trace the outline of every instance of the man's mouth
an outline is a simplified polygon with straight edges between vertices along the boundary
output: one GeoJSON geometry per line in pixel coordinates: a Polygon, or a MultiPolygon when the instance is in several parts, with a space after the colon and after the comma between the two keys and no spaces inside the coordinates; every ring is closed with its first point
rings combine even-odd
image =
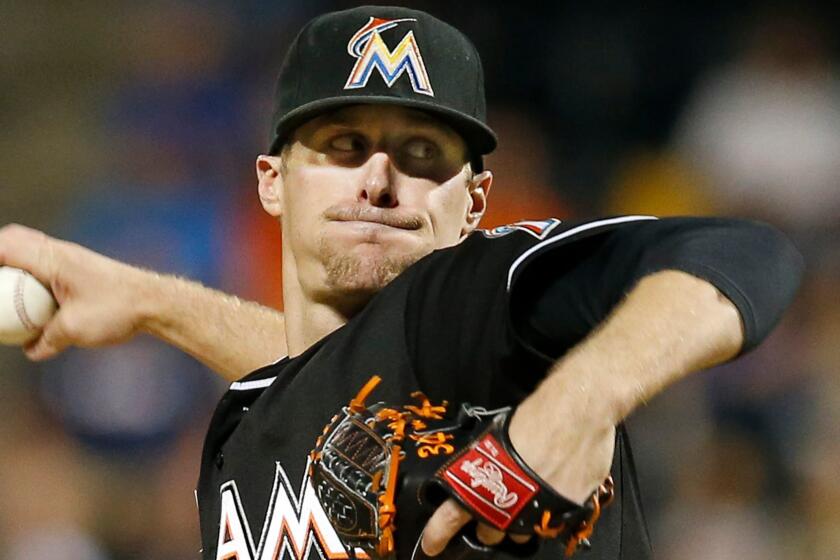
{"type": "Polygon", "coordinates": [[[407,214],[399,211],[376,208],[354,207],[332,207],[325,212],[325,216],[328,220],[341,222],[365,224],[372,224],[394,228],[408,230],[416,230],[421,228],[423,224],[422,219],[416,216],[407,214]]]}

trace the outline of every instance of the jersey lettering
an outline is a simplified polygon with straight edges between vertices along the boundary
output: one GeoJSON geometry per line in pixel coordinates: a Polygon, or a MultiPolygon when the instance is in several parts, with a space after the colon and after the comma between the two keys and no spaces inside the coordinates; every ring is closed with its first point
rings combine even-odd
{"type": "MultiPolygon", "coordinates": [[[[313,548],[322,559],[348,559],[348,553],[328,519],[317,497],[308,475],[309,467],[308,462],[299,498],[295,493],[280,463],[276,464],[275,478],[259,544],[255,546],[235,481],[229,481],[221,486],[221,509],[217,547],[216,560],[279,560],[283,559],[302,560],[308,558],[313,548]]],[[[360,549],[355,552],[358,558],[368,558],[360,549]]]]}
{"type": "Polygon", "coordinates": [[[244,512],[242,508],[238,490],[234,481],[230,481],[221,487],[221,511],[216,560],[250,560],[254,557],[253,550],[253,542],[244,512]]]}

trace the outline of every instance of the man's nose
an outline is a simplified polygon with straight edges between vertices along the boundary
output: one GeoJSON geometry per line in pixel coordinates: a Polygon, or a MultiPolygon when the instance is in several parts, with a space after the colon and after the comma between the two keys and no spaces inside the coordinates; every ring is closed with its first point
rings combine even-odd
{"type": "Polygon", "coordinates": [[[359,200],[368,201],[372,206],[391,208],[398,206],[398,202],[394,186],[394,168],[390,156],[384,152],[377,152],[372,154],[364,166],[365,176],[359,192],[359,200]]]}

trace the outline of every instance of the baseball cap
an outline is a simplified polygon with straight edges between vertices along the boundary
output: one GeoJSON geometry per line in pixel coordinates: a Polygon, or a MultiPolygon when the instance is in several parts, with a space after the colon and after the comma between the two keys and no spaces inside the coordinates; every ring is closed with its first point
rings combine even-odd
{"type": "Polygon", "coordinates": [[[425,111],[440,119],[461,135],[469,148],[474,169],[482,170],[481,156],[492,151],[497,145],[496,135],[487,124],[483,72],[479,56],[474,46],[465,35],[450,25],[422,11],[400,7],[378,6],[363,6],[319,16],[309,22],[294,39],[284,59],[278,76],[269,153],[276,153],[294,130],[303,123],[328,111],[354,104],[392,104],[425,111]]]}

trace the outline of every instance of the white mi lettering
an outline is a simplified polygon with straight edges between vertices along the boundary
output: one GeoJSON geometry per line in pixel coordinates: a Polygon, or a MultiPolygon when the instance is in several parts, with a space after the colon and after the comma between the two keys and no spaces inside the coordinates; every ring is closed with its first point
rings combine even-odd
{"type": "MultiPolygon", "coordinates": [[[[313,547],[319,557],[326,559],[348,559],[348,554],[322,508],[307,474],[303,478],[299,499],[295,494],[281,465],[277,463],[274,483],[259,543],[255,546],[235,481],[229,481],[221,486],[221,510],[217,545],[216,560],[279,560],[285,558],[300,560],[308,558],[313,547]]],[[[357,550],[357,558],[368,558],[362,551],[357,550]]],[[[308,462],[304,473],[309,473],[308,462]]]]}

